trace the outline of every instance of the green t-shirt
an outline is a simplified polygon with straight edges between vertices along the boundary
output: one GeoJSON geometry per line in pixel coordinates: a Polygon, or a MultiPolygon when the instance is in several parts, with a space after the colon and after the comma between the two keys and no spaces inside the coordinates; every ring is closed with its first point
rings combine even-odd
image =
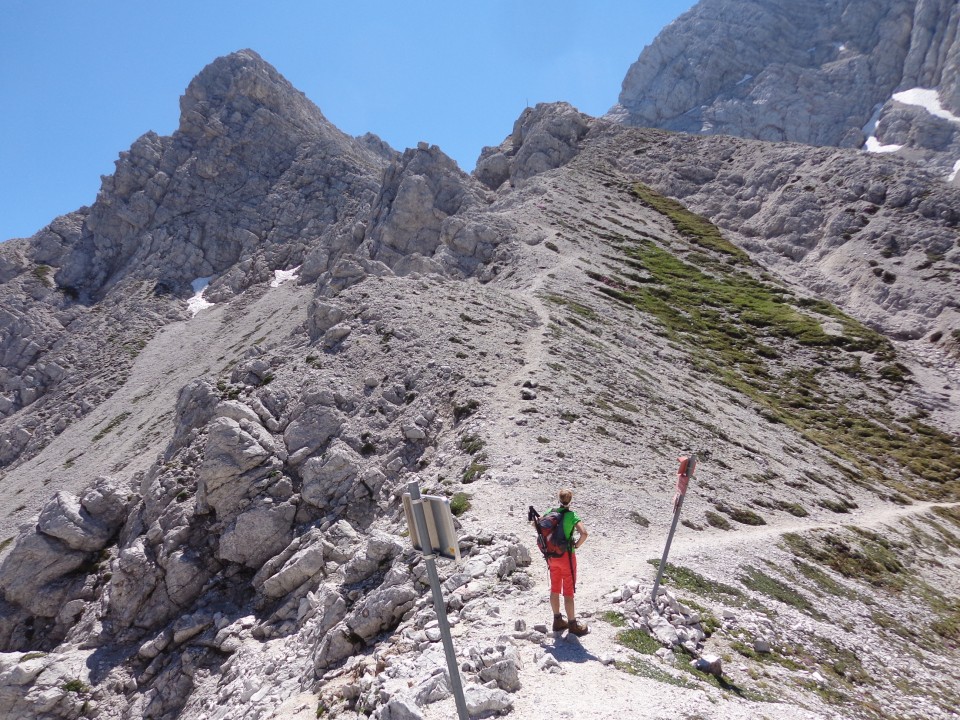
{"type": "MultiPolygon", "coordinates": [[[[581,522],[581,518],[573,510],[567,509],[563,516],[565,538],[570,539],[573,531],[577,523],[581,522]]],[[[548,514],[551,512],[560,512],[565,509],[561,507],[549,509],[548,514]]],[[[575,549],[571,546],[571,551],[575,552],[575,549]]]]}

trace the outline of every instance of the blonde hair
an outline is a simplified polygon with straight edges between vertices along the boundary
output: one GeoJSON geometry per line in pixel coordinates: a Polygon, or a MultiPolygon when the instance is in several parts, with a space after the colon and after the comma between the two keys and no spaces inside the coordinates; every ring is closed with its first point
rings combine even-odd
{"type": "Polygon", "coordinates": [[[564,488],[559,491],[559,497],[561,504],[565,506],[569,505],[572,500],[573,494],[572,490],[564,488]]]}

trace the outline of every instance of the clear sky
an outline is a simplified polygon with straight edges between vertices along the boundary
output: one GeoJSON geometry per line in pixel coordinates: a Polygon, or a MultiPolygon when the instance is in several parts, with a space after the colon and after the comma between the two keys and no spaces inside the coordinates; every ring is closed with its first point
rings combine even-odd
{"type": "Polygon", "coordinates": [[[117,155],[147,130],[169,135],[178,127],[179,97],[192,78],[214,58],[246,47],[256,51],[317,105],[329,120],[350,135],[374,132],[400,151],[424,140],[439,146],[469,173],[484,145],[498,145],[510,132],[514,121],[527,105],[563,100],[592,115],[602,115],[616,102],[626,70],[662,27],[696,4],[694,0],[494,0],[471,2],[420,0],[257,0],[1,0],[0,17],[0,240],[31,235],[58,215],[93,203],[103,175],[112,173],[117,155]]]}

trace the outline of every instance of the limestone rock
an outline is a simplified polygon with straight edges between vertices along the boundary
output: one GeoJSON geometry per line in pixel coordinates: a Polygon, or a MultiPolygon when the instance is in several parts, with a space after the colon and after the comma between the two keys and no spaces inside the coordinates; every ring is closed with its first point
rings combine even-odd
{"type": "Polygon", "coordinates": [[[268,498],[238,515],[221,537],[217,556],[223,560],[239,563],[255,569],[260,568],[264,562],[278,553],[289,544],[293,534],[293,524],[296,513],[296,507],[289,503],[274,503],[268,498]]]}
{"type": "Polygon", "coordinates": [[[18,605],[34,615],[52,618],[56,617],[64,603],[77,597],[83,587],[84,579],[73,574],[90,558],[89,553],[74,549],[60,541],[41,533],[28,532],[19,536],[13,548],[0,566],[0,591],[7,600],[18,605]]]}
{"type": "Polygon", "coordinates": [[[95,519],[81,505],[80,499],[68,493],[58,492],[44,507],[41,512],[37,528],[43,534],[60,540],[72,549],[88,552],[99,550],[106,546],[114,530],[95,519]]]}
{"type": "Polygon", "coordinates": [[[410,149],[387,170],[380,193],[374,204],[371,225],[367,231],[363,246],[371,259],[382,262],[399,274],[419,273],[472,272],[479,262],[490,260],[493,249],[501,240],[500,232],[469,217],[471,213],[486,206],[487,200],[480,184],[460,170],[452,160],[436,147],[422,144],[416,149],[410,149]]]}
{"type": "Polygon", "coordinates": [[[323,456],[309,459],[300,470],[303,480],[302,496],[304,501],[318,508],[323,509],[346,499],[360,469],[360,456],[344,443],[338,442],[330,447],[323,456]]]}
{"type": "Polygon", "coordinates": [[[529,178],[564,165],[578,153],[580,143],[590,129],[590,119],[567,103],[540,103],[534,108],[526,108],[515,123],[511,134],[499,148],[485,147],[478,161],[475,173],[477,178],[491,189],[497,189],[508,180],[515,185],[521,184],[529,178]]]}
{"type": "Polygon", "coordinates": [[[291,462],[295,457],[301,462],[318,450],[322,449],[330,439],[336,436],[339,432],[343,422],[342,415],[334,408],[320,406],[306,408],[292,419],[284,433],[284,438],[287,450],[291,457],[291,462]]]}
{"type": "Polygon", "coordinates": [[[265,448],[254,435],[242,428],[240,424],[230,418],[220,417],[209,424],[206,448],[202,462],[198,470],[198,497],[216,511],[219,516],[229,516],[236,511],[249,494],[254,482],[271,470],[268,460],[273,457],[271,449],[265,448]]]}
{"type": "Polygon", "coordinates": [[[897,91],[919,88],[936,88],[946,109],[960,115],[960,92],[957,78],[960,55],[955,29],[960,13],[955,3],[938,0],[891,0],[881,3],[866,3],[855,0],[822,0],[801,6],[786,0],[704,0],[662,31],[655,41],[645,48],[624,79],[618,104],[609,115],[628,124],[689,132],[855,148],[864,146],[872,119],[882,143],[906,145],[905,155],[921,163],[933,161],[948,173],[960,144],[954,128],[944,124],[930,135],[937,122],[926,110],[908,110],[893,98],[897,91]]]}

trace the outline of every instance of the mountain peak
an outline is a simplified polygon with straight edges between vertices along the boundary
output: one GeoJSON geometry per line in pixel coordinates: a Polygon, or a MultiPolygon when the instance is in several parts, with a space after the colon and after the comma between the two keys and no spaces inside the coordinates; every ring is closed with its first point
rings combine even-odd
{"type": "Polygon", "coordinates": [[[199,130],[206,131],[209,122],[214,119],[229,125],[247,119],[255,113],[264,111],[283,118],[301,130],[315,132],[333,128],[319,109],[274,68],[253,50],[244,49],[216,59],[202,70],[190,83],[180,101],[181,115],[180,131],[190,135],[199,130]]]}

